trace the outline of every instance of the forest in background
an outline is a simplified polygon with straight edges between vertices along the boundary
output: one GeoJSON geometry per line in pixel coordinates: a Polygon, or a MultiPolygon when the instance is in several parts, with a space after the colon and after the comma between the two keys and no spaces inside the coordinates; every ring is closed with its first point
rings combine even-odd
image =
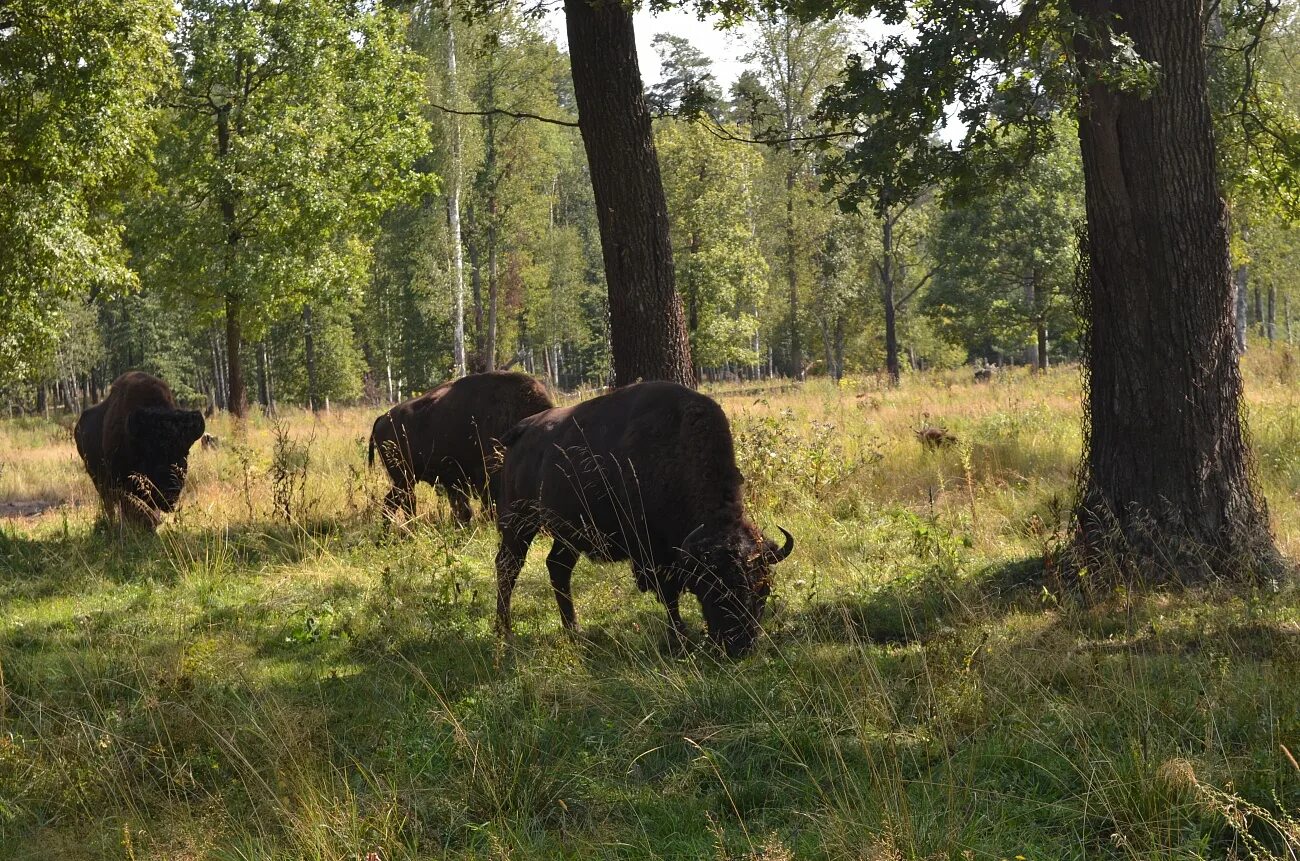
{"type": "MultiPolygon", "coordinates": [[[[578,130],[569,62],[540,18],[509,4],[470,11],[437,4],[389,5],[291,0],[281,3],[132,0],[124,3],[28,3],[49,11],[48,26],[2,29],[0,116],[0,245],[23,251],[0,262],[7,299],[0,313],[0,394],[12,412],[85,407],[127,368],[144,368],[165,377],[184,400],[227,408],[233,381],[260,405],[399,400],[456,374],[458,329],[463,327],[465,369],[522,368],[567,391],[610,381],[609,315],[591,181],[578,130]],[[105,33],[125,34],[114,51],[94,54],[105,33]],[[58,57],[99,57],[60,67],[58,57]]],[[[780,14],[752,23],[745,70],[724,93],[703,55],[679,35],[656,37],[664,74],[648,93],[668,207],[676,273],[697,373],[706,380],[886,371],[891,317],[902,370],[987,362],[1045,364],[1078,357],[1079,320],[1073,297],[1084,203],[1074,122],[1046,108],[1054,142],[1012,178],[930,189],[901,204],[847,206],[826,161],[837,153],[824,108],[862,37],[850,19],[808,24],[780,14]]],[[[1291,342],[1297,244],[1287,179],[1226,119],[1220,123],[1220,169],[1232,209],[1240,334],[1291,342]]],[[[1250,73],[1270,115],[1290,122],[1298,104],[1295,12],[1289,4],[1271,20],[1245,73],[1228,49],[1212,68],[1220,116],[1231,119],[1240,76],[1250,73]]],[[[1228,15],[1224,43],[1257,37],[1228,15]]]]}

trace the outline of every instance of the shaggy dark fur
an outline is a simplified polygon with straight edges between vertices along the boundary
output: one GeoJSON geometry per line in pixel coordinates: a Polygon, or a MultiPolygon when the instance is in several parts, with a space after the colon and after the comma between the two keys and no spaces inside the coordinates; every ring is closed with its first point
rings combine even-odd
{"type": "Polygon", "coordinates": [[[467,523],[471,518],[470,496],[478,496],[486,509],[495,501],[496,443],[519,420],[554,406],[544,386],[530,375],[510,372],[491,372],[471,375],[443,384],[421,396],[395,406],[375,420],[369,444],[369,462],[373,465],[377,449],[393,485],[384,500],[385,511],[391,515],[400,507],[409,518],[415,515],[415,483],[423,481],[446,490],[457,522],[467,523]]]}
{"type": "Polygon", "coordinates": [[[155,529],[164,513],[173,510],[185,482],[189,448],[203,435],[205,424],[200,411],[178,409],[167,383],[149,374],[133,370],[114,380],[106,400],[82,412],[73,431],[78,451],[102,499],[107,519],[155,529]]]}
{"type": "Polygon", "coordinates": [[[926,425],[914,432],[924,448],[928,450],[936,450],[954,445],[958,442],[958,438],[947,431],[945,428],[926,425]]]}
{"type": "Polygon", "coordinates": [[[710,398],[673,383],[648,382],[631,385],[572,407],[550,410],[523,420],[502,439],[507,449],[501,476],[499,531],[502,535],[497,560],[499,628],[509,633],[511,594],[531,541],[540,530],[555,537],[546,563],[564,625],[573,630],[577,625],[570,592],[571,572],[580,554],[606,561],[630,560],[639,589],[653,591],[666,607],[672,627],[680,636],[684,631],[677,600],[684,589],[700,600],[709,635],[732,655],[744,654],[754,646],[770,585],[770,566],[789,555],[794,542],[787,532],[783,548],[767,540],[745,515],[729,423],[721,408],[710,398]]]}

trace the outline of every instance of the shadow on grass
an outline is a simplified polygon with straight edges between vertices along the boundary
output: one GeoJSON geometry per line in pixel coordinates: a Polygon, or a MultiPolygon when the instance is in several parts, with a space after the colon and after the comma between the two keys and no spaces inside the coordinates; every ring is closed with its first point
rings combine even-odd
{"type": "Polygon", "coordinates": [[[859,594],[835,600],[819,602],[785,619],[786,625],[777,626],[777,640],[808,639],[819,642],[840,642],[856,640],[900,645],[925,641],[937,633],[978,619],[992,621],[1011,611],[1040,609],[1045,570],[1041,556],[997,563],[964,577],[946,577],[933,573],[899,579],[883,585],[864,596],[859,594]]]}
{"type": "Polygon", "coordinates": [[[53,530],[37,535],[0,529],[0,567],[6,574],[0,581],[0,601],[22,598],[36,600],[84,593],[88,577],[98,577],[116,585],[150,580],[166,584],[174,583],[183,571],[206,570],[216,573],[299,563],[313,555],[322,543],[346,534],[367,542],[374,539],[350,523],[322,519],[303,524],[264,524],[195,529],[173,525],[156,534],[130,530],[118,532],[99,521],[91,528],[53,530]]]}

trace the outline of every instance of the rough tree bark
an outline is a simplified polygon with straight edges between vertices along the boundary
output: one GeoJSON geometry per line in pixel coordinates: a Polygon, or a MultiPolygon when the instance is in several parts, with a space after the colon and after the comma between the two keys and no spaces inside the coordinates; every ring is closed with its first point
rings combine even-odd
{"type": "Polygon", "coordinates": [[[1073,9],[1095,29],[1076,37],[1075,47],[1088,79],[1078,115],[1086,195],[1088,268],[1084,294],[1089,306],[1087,347],[1087,452],[1078,509],[1077,544],[1089,569],[1125,580],[1190,582],[1215,577],[1243,579],[1279,566],[1264,505],[1253,480],[1241,414],[1242,383],[1235,351],[1227,211],[1218,186],[1206,76],[1202,6],[1199,0],[1072,0],[1073,9]],[[1111,23],[1133,39],[1140,56],[1160,66],[1151,96],[1110,90],[1090,66],[1110,40],[1100,36],[1111,23]]]}
{"type": "Polygon", "coordinates": [[[564,0],[573,84],[581,131],[588,160],[599,223],[610,307],[610,334],[615,385],[624,385],[640,379],[662,379],[694,386],[694,377],[682,305],[676,292],[665,197],[636,52],[631,11],[614,0],[564,0]]]}

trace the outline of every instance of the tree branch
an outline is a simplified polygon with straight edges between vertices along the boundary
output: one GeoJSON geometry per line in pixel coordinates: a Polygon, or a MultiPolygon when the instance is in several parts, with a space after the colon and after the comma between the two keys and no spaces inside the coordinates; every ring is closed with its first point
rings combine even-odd
{"type": "Polygon", "coordinates": [[[543,116],[527,112],[519,112],[498,108],[479,111],[475,110],[458,110],[432,101],[428,103],[433,107],[447,114],[462,116],[475,116],[480,117],[497,115],[511,117],[517,119],[529,119],[565,127],[578,128],[579,122],[543,116]]]}
{"type": "Polygon", "coordinates": [[[936,272],[938,267],[932,267],[918,283],[906,294],[901,298],[895,302],[895,310],[901,310],[908,300],[914,296],[928,281],[936,272]]]}
{"type": "Polygon", "coordinates": [[[701,117],[696,120],[711,134],[718,139],[733,142],[774,146],[787,145],[792,143],[830,140],[858,136],[858,132],[852,131],[837,131],[803,135],[790,135],[781,137],[759,138],[752,138],[734,134],[710,117],[701,117]]]}

